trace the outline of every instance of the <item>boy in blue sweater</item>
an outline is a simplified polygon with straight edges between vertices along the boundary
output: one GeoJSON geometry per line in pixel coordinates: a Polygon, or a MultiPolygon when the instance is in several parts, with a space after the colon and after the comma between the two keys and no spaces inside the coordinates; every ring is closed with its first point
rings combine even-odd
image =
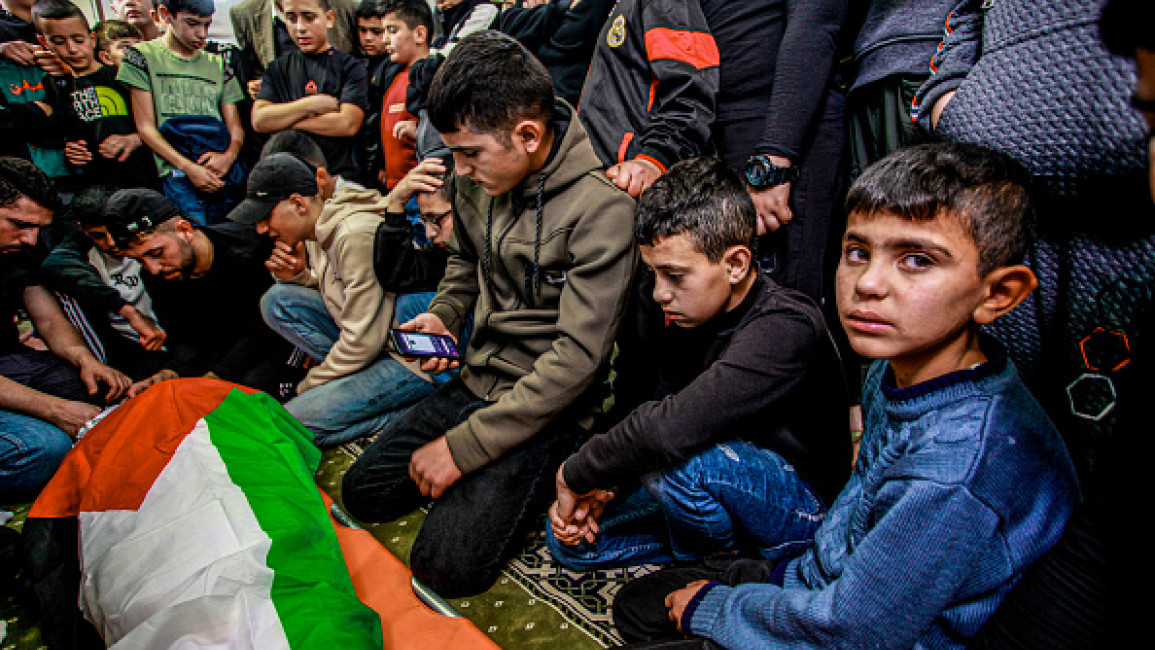
{"type": "Polygon", "coordinates": [[[849,216],[836,283],[839,315],[855,352],[875,360],[862,389],[865,431],[854,472],[803,556],[771,566],[762,561],[716,558],[701,565],[664,570],[625,585],[613,607],[616,625],[627,640],[651,642],[687,636],[686,647],[782,647],[964,648],[1026,568],[1057,540],[1078,496],[1075,475],[1061,438],[996,342],[980,335],[980,328],[1016,307],[1038,284],[1021,260],[1031,239],[1031,208],[1020,169],[1006,157],[974,145],[940,143],[902,149],[867,169],[852,188],[847,201],[849,216]]]}

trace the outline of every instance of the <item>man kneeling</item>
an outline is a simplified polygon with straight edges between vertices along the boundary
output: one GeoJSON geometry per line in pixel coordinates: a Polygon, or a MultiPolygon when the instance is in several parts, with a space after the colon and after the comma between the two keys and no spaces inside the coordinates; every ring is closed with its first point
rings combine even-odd
{"type": "Polygon", "coordinates": [[[689,560],[724,551],[749,553],[776,560],[798,554],[808,545],[824,513],[847,479],[851,464],[847,398],[835,347],[819,309],[804,294],[778,286],[755,267],[752,249],[756,231],[756,211],[741,181],[719,159],[699,158],[676,164],[640,197],[634,234],[649,272],[640,274],[635,299],[619,338],[614,408],[623,415],[612,429],[591,439],[559,468],[547,544],[559,563],[576,569],[689,560]],[[623,496],[601,511],[614,490],[623,496]],[[632,477],[641,476],[642,488],[630,487],[632,477]]]}

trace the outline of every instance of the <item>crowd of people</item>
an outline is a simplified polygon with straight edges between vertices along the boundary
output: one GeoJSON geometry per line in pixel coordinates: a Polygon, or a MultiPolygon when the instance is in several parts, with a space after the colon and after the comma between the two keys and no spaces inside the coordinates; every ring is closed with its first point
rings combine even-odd
{"type": "Polygon", "coordinates": [[[0,44],[0,504],[32,500],[94,417],[158,383],[181,377],[212,377],[268,391],[327,448],[362,439],[367,447],[343,476],[341,503],[358,520],[383,523],[431,503],[409,558],[415,576],[446,598],[484,592],[544,518],[550,554],[571,571],[654,563],[666,568],[626,584],[614,601],[617,630],[637,647],[1105,647],[1129,617],[1112,559],[1126,553],[1124,463],[1134,459],[1155,302],[1155,172],[1149,162],[1155,126],[1155,10],[1142,0],[749,1],[665,0],[244,0],[221,17],[210,0],[113,0],[115,15],[95,24],[70,0],[3,0],[0,44]],[[211,24],[228,19],[236,43],[208,39],[211,24]]]}

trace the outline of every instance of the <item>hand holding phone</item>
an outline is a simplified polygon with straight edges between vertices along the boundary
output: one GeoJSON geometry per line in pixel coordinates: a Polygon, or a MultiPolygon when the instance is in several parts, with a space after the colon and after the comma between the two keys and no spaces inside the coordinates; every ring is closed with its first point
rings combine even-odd
{"type": "MultiPolygon", "coordinates": [[[[445,336],[453,345],[453,351],[457,353],[455,340],[438,316],[427,312],[418,315],[411,320],[402,324],[395,330],[391,330],[391,339],[392,332],[429,334],[445,336]]],[[[421,359],[420,369],[425,372],[436,374],[459,366],[460,354],[452,357],[446,356],[412,356],[406,353],[393,339],[399,353],[403,355],[421,359]]]]}
{"type": "Polygon", "coordinates": [[[404,356],[416,358],[444,358],[454,360],[460,359],[454,340],[448,335],[394,329],[389,331],[393,343],[398,352],[404,356]]]}

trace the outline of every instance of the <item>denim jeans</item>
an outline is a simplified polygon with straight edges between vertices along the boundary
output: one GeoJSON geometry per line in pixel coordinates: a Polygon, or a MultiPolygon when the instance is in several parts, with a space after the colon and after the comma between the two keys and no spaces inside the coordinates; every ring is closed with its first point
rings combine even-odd
{"type": "Polygon", "coordinates": [[[716,445],[672,468],[653,472],[642,477],[643,487],[620,501],[612,501],[599,519],[599,533],[594,542],[570,546],[559,542],[547,525],[546,542],[556,561],[576,571],[650,563],[686,562],[724,551],[753,552],[770,561],[796,556],[809,545],[826,509],[822,501],[779,454],[739,439],[716,445]]]}
{"type": "MultiPolygon", "coordinates": [[[[361,370],[314,387],[286,403],[284,408],[315,435],[315,443],[322,448],[332,447],[378,432],[407,407],[431,392],[435,386],[385,354],[361,370]]],[[[323,360],[340,335],[340,328],[329,313],[318,290],[287,283],[278,283],[268,290],[261,300],[262,315],[271,328],[317,361],[323,360]]],[[[398,296],[396,308],[399,320],[404,313],[424,311],[433,293],[398,296]]]]}
{"type": "MultiPolygon", "coordinates": [[[[43,420],[19,413],[0,410],[0,503],[17,503],[32,499],[54,474],[62,459],[72,447],[72,439],[61,429],[43,420]]],[[[20,384],[53,396],[75,401],[100,403],[99,399],[89,395],[73,366],[51,352],[29,349],[0,356],[0,375],[20,384]]]]}
{"type": "MultiPolygon", "coordinates": [[[[555,495],[553,476],[557,468],[584,438],[585,432],[562,416],[518,446],[483,467],[463,476],[432,504],[412,548],[410,563],[413,575],[444,597],[457,597],[481,593],[492,585],[507,560],[517,553],[555,495]]],[[[347,470],[342,483],[342,502],[349,513],[363,521],[380,522],[393,520],[428,502],[409,475],[409,465],[413,452],[436,439],[489,403],[473,394],[458,377],[435,390],[394,421],[347,470]]]]}
{"type": "Polygon", "coordinates": [[[72,440],[65,432],[50,423],[31,416],[0,410],[0,503],[11,504],[31,500],[48,481],[72,446],[72,440]]]}

